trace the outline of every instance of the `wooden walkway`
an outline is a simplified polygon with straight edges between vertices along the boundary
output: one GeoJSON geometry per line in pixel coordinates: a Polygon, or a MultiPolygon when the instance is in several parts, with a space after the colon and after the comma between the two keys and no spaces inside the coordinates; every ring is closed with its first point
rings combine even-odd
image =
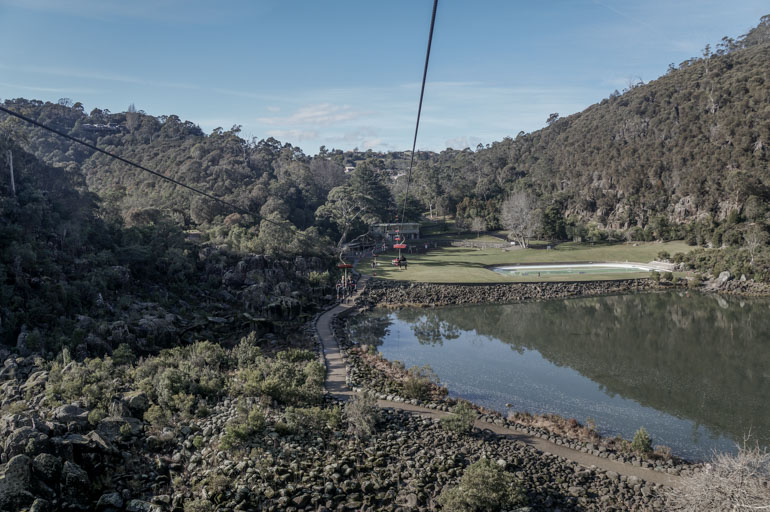
{"type": "MultiPolygon", "coordinates": [[[[538,450],[576,462],[585,467],[593,467],[649,482],[679,488],[681,479],[677,476],[611,460],[586,453],[502,426],[477,420],[475,426],[480,429],[486,429],[506,438],[515,440],[533,447],[538,450]]],[[[345,359],[340,349],[333,331],[333,320],[338,316],[347,314],[353,309],[355,301],[364,289],[368,276],[362,276],[358,283],[358,290],[352,299],[347,303],[340,304],[325,312],[317,318],[315,328],[323,348],[327,369],[325,385],[327,391],[334,397],[344,401],[354,394],[346,384],[347,367],[345,359]]],[[[450,413],[404,403],[379,400],[377,404],[381,407],[402,410],[418,414],[425,417],[440,418],[450,413]]]]}

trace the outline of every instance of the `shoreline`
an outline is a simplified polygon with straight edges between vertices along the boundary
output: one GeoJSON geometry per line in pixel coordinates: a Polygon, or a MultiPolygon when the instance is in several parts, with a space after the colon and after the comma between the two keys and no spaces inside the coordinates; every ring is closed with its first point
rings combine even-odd
{"type": "Polygon", "coordinates": [[[620,280],[520,283],[416,283],[404,281],[389,281],[370,278],[359,300],[359,304],[369,307],[428,307],[479,304],[500,304],[581,297],[669,290],[678,289],[687,289],[686,285],[681,285],[668,283],[662,284],[645,278],[620,280]]]}
{"type": "MultiPolygon", "coordinates": [[[[348,338],[347,319],[364,311],[379,307],[386,309],[443,307],[490,304],[502,304],[634,293],[649,293],[689,289],[686,284],[657,283],[649,279],[631,279],[615,281],[591,281],[539,283],[487,283],[473,284],[419,283],[370,279],[355,304],[346,315],[335,322],[334,333],[345,353],[348,365],[348,384],[354,389],[367,388],[375,392],[379,399],[417,405],[422,403],[397,395],[397,384],[406,374],[403,368],[395,368],[392,361],[381,359],[389,366],[388,377],[377,376],[372,382],[367,374],[360,381],[361,373],[371,373],[371,363],[361,361],[371,357],[348,338]]],[[[633,465],[653,468],[662,460],[671,466],[657,469],[677,475],[698,471],[704,461],[688,459],[672,453],[668,447],[668,455],[656,454],[642,457],[629,453],[624,443],[631,443],[618,437],[607,437],[584,425],[552,413],[536,414],[515,410],[501,411],[489,409],[464,399],[450,396],[444,387],[446,393],[443,397],[427,402],[428,407],[448,411],[459,402],[469,403],[490,423],[502,423],[522,432],[582,451],[633,465]]],[[[694,291],[709,293],[708,288],[700,287],[694,291]]]]}
{"type": "MultiPolygon", "coordinates": [[[[516,457],[511,468],[521,483],[531,489],[528,493],[532,500],[523,510],[552,510],[558,504],[551,498],[567,499],[557,506],[563,510],[581,509],[592,510],[663,510],[669,492],[681,486],[681,479],[695,474],[701,469],[693,464],[676,467],[675,460],[643,459],[630,452],[624,457],[617,456],[604,447],[559,436],[539,425],[528,426],[489,410],[470,404],[475,413],[473,430],[461,435],[450,434],[455,441],[448,444],[437,439],[426,448],[439,458],[456,449],[457,441],[473,440],[480,443],[475,449],[501,464],[508,459],[493,455],[501,450],[513,449],[531,456],[530,463],[516,457]],[[552,485],[559,489],[556,496],[543,496],[552,485]]],[[[446,390],[424,379],[417,395],[411,393],[416,389],[400,379],[410,372],[351,342],[346,331],[346,319],[364,310],[367,301],[359,301],[358,307],[346,304],[330,308],[315,321],[315,330],[327,368],[326,388],[328,398],[337,403],[345,402],[358,393],[370,394],[380,410],[388,414],[406,414],[421,421],[424,428],[435,429],[445,437],[449,431],[442,424],[444,418],[451,417],[456,406],[467,401],[446,397],[446,390]],[[380,369],[397,370],[387,375],[366,375],[370,362],[375,362],[380,369]]]]}

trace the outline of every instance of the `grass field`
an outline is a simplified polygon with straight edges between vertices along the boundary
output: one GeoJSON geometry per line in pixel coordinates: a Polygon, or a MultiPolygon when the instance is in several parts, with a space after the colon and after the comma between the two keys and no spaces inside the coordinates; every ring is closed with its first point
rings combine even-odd
{"type": "MultiPolygon", "coordinates": [[[[534,276],[518,277],[508,276],[489,270],[487,266],[521,263],[594,262],[634,262],[645,263],[654,260],[660,251],[667,251],[671,254],[689,251],[693,248],[680,241],[663,243],[647,243],[589,244],[567,243],[561,244],[550,250],[543,248],[505,250],[489,249],[483,250],[471,248],[449,247],[434,249],[417,254],[407,254],[408,270],[400,270],[389,263],[398,252],[393,250],[378,256],[376,274],[378,278],[431,282],[469,283],[595,280],[627,279],[637,277],[648,277],[649,273],[613,273],[574,275],[534,276]]],[[[372,275],[371,258],[360,260],[357,268],[362,274],[372,275]]]]}

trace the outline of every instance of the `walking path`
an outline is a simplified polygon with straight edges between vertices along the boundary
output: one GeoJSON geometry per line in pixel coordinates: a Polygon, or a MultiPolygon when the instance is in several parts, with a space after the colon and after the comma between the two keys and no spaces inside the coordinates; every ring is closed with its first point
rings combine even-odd
{"type": "MultiPolygon", "coordinates": [[[[480,429],[486,429],[504,437],[524,443],[541,451],[573,461],[586,467],[594,466],[606,471],[612,471],[620,475],[642,479],[648,482],[673,487],[680,487],[680,477],[673,475],[618,462],[575,450],[532,435],[526,434],[498,425],[477,420],[474,426],[480,429]]],[[[353,393],[346,384],[346,362],[338,344],[332,328],[334,318],[349,313],[355,305],[355,301],[364,289],[369,276],[362,276],[358,283],[358,288],[350,303],[342,303],[327,311],[317,318],[315,328],[323,348],[327,369],[325,387],[332,396],[344,401],[351,397],[353,393]]],[[[440,418],[450,413],[404,403],[378,400],[379,407],[397,409],[412,412],[425,417],[440,418]]]]}

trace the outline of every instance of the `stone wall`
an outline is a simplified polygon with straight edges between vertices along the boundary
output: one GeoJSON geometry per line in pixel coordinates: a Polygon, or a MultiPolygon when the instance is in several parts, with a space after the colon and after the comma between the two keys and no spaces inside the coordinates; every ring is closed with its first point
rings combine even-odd
{"type": "Polygon", "coordinates": [[[499,303],[553,299],[581,296],[590,296],[667,289],[674,285],[658,284],[649,279],[630,279],[617,281],[597,281],[575,282],[489,284],[482,285],[466,284],[448,284],[414,283],[398,281],[370,280],[362,296],[363,301],[372,305],[394,306],[403,305],[425,305],[436,306],[466,304],[499,303]]]}

